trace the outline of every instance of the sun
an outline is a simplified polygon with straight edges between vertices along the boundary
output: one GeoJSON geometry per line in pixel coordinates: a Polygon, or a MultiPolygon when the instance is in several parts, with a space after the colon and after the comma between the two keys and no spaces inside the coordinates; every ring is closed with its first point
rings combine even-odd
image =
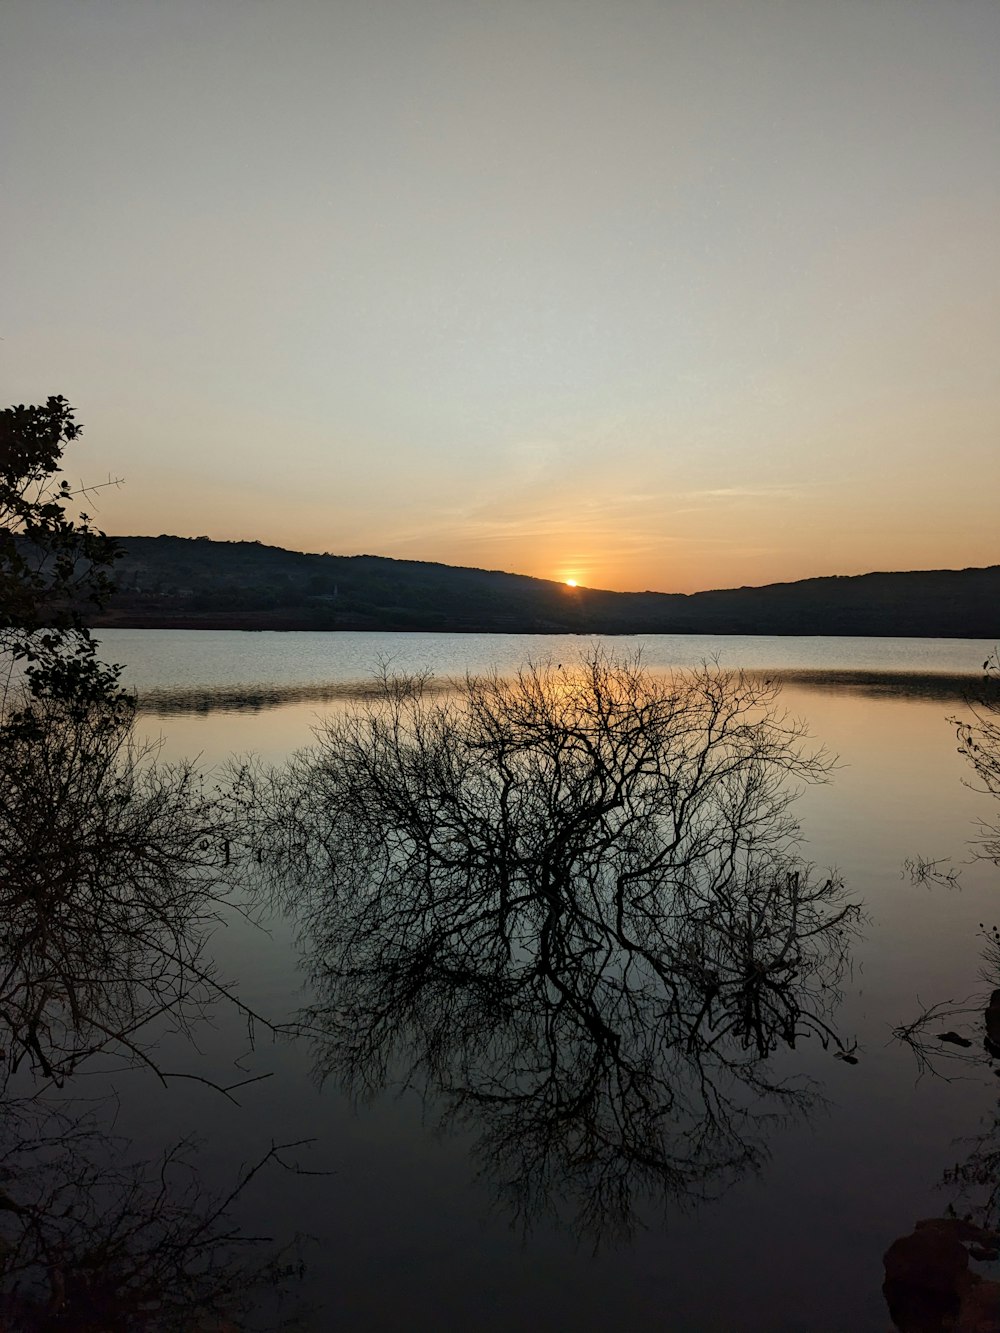
{"type": "Polygon", "coordinates": [[[573,588],[577,588],[578,584],[577,580],[571,578],[565,580],[565,586],[573,588]]]}

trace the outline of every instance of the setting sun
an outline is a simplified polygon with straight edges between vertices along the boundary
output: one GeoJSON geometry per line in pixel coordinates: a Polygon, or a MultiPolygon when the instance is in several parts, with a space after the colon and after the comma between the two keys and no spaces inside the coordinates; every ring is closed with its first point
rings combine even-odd
{"type": "Polygon", "coordinates": [[[573,588],[578,587],[577,580],[571,578],[565,580],[565,586],[573,588]]]}

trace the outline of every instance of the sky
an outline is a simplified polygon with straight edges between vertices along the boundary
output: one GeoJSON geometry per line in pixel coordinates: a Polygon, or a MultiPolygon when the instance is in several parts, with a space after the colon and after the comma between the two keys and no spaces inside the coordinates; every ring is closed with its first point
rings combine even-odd
{"type": "Polygon", "coordinates": [[[66,395],[86,430],[66,456],[71,480],[124,482],[93,496],[99,526],[117,535],[172,533],[501,569],[611,589],[684,591],[885,569],[959,567],[1000,563],[1000,4],[995,0],[222,0],[5,0],[0,13],[0,392],[6,405],[66,395]]]}

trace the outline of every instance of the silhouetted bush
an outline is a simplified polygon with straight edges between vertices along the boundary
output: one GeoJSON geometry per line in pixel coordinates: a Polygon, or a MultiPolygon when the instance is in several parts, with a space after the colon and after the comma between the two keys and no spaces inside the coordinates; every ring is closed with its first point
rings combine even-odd
{"type": "Polygon", "coordinates": [[[825,780],[830,761],[805,748],[803,728],[778,710],[774,686],[711,666],[663,678],[596,654],[578,668],[527,668],[515,678],[471,678],[452,688],[427,679],[382,679],[380,693],[321,725],[316,744],[281,770],[244,770],[237,788],[253,821],[264,876],[301,923],[306,966],[318,996],[306,1015],[315,1033],[317,1071],[365,1097],[389,1084],[420,1087],[448,1119],[477,1127],[480,1156],[525,1220],[557,1198],[573,1201],[577,1225],[596,1232],[629,1230],[636,1187],[673,1195],[707,1192],[760,1159],[760,1132],[769,1117],[807,1108],[808,1091],[767,1071],[768,1056],[808,1035],[842,1050],[830,1016],[856,915],[836,876],[815,878],[797,854],[798,829],[790,809],[800,783],[825,780]]]}

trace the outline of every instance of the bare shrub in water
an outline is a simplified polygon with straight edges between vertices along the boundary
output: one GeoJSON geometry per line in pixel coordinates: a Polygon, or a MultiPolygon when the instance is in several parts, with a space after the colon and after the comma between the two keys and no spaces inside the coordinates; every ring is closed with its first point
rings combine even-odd
{"type": "Polygon", "coordinates": [[[759,1150],[749,1143],[763,1113],[755,1098],[777,1092],[785,1110],[802,1105],[803,1094],[761,1072],[764,1058],[806,1034],[840,1045],[828,1019],[855,913],[835,876],[816,880],[795,853],[798,828],[789,808],[801,784],[826,780],[830,760],[804,746],[804,729],[777,708],[776,688],[764,680],[711,666],[659,679],[632,662],[594,655],[578,669],[528,668],[513,678],[470,678],[447,694],[423,680],[384,680],[380,695],[322,725],[316,745],[279,774],[244,774],[248,804],[258,804],[257,846],[264,867],[301,920],[317,1000],[308,1015],[317,1032],[318,1070],[364,1096],[392,1082],[416,1085],[445,1103],[444,1118],[474,1121],[480,1132],[480,1155],[528,1216],[553,1195],[575,1197],[584,1225],[629,1226],[631,1189],[640,1182],[683,1193],[754,1162],[759,1150]]]}

